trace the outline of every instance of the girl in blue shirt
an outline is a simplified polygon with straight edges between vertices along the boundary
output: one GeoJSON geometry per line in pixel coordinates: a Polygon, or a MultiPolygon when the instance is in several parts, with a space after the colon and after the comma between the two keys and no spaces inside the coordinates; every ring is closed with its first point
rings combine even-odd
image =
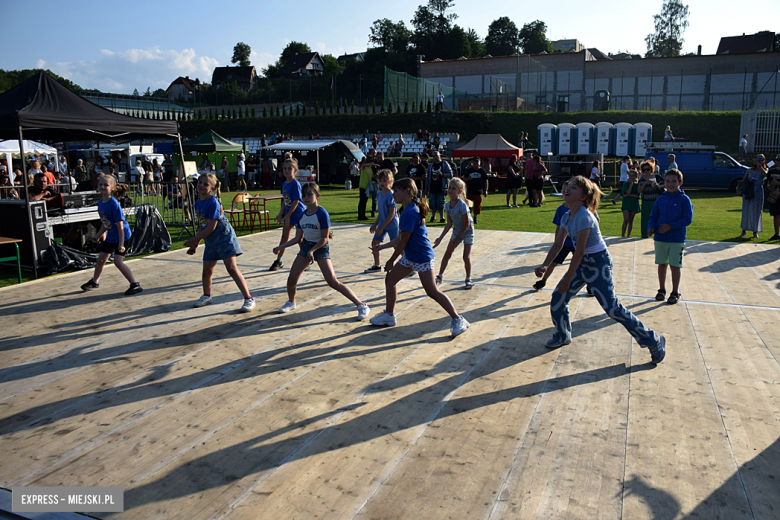
{"type": "Polygon", "coordinates": [[[569,210],[562,217],[560,225],[556,230],[555,240],[542,266],[535,270],[537,277],[542,277],[562,248],[567,235],[572,237],[575,249],[569,268],[553,293],[551,301],[551,314],[556,330],[551,340],[545,345],[549,348],[557,348],[571,343],[571,325],[568,302],[586,283],[609,317],[622,324],[641,346],[650,350],[652,363],[660,363],[665,357],[665,338],[648,328],[620,303],[615,295],[612,274],[612,260],[602,237],[595,214],[602,193],[593,182],[579,175],[571,179],[563,189],[563,198],[569,210]]]}
{"type": "MultiPolygon", "coordinates": [[[[374,235],[372,243],[372,247],[377,246],[387,237],[391,240],[395,239],[398,235],[399,219],[397,213],[397,205],[394,199],[392,189],[394,177],[391,171],[386,168],[377,172],[377,181],[380,188],[378,215],[374,223],[369,230],[374,235]]],[[[380,255],[376,249],[373,253],[374,262],[372,266],[364,271],[364,273],[381,272],[380,255]]]]}
{"type": "Polygon", "coordinates": [[[298,161],[294,158],[287,158],[281,167],[286,180],[282,186],[283,202],[279,213],[276,217],[277,224],[283,224],[283,228],[280,243],[279,252],[276,259],[269,268],[270,271],[275,271],[283,267],[282,258],[285,250],[280,246],[289,240],[291,230],[296,227],[298,221],[304,212],[304,208],[301,198],[301,186],[295,177],[298,170],[298,161]]]}
{"type": "Polygon", "coordinates": [[[236,259],[242,252],[234,231],[228,220],[225,216],[220,201],[219,181],[215,174],[203,174],[198,178],[197,189],[198,199],[195,203],[195,211],[198,222],[199,230],[197,234],[185,242],[184,246],[189,248],[187,254],[194,255],[201,240],[205,241],[205,248],[203,258],[203,272],[202,276],[203,294],[193,305],[198,308],[213,303],[211,292],[213,274],[217,263],[221,258],[227,271],[233,279],[244,297],[244,302],[240,310],[242,312],[250,312],[256,305],[250,293],[246,282],[238,268],[236,259]]]}
{"type": "Polygon", "coordinates": [[[473,284],[471,277],[471,264],[470,255],[474,239],[474,230],[473,223],[469,209],[473,203],[465,197],[466,184],[461,178],[450,180],[447,191],[450,201],[444,205],[447,216],[447,222],[439,237],[435,241],[432,247],[436,248],[452,227],[452,235],[441,263],[436,280],[437,286],[443,282],[443,275],[450,259],[456,247],[462,242],[464,246],[463,255],[464,267],[466,276],[465,289],[473,289],[473,284]]]}
{"type": "Polygon", "coordinates": [[[123,262],[126,250],[125,243],[131,236],[131,232],[121,207],[115,196],[122,197],[127,191],[127,185],[117,186],[114,176],[100,176],[97,189],[103,197],[98,203],[98,211],[102,224],[100,230],[90,240],[97,243],[102,237],[104,240],[100,246],[100,250],[92,279],[80,287],[85,292],[98,288],[101,275],[105,265],[109,258],[113,253],[116,267],[130,283],[130,287],[125,291],[125,295],[132,295],[142,292],[142,288],[133,275],[130,268],[123,262]]]}
{"type": "Polygon", "coordinates": [[[437,288],[434,276],[434,253],[428,237],[425,222],[428,211],[428,207],[425,201],[418,198],[418,192],[415,182],[407,177],[394,183],[393,194],[395,202],[403,207],[400,218],[399,227],[400,233],[398,237],[386,244],[371,246],[372,251],[395,247],[394,253],[384,266],[388,273],[385,280],[386,294],[386,310],[369,321],[374,325],[383,326],[396,326],[396,319],[394,309],[397,299],[397,283],[404,278],[416,271],[427,294],[441,305],[451,318],[451,335],[456,336],[464,332],[471,325],[456,310],[449,298],[437,288]],[[396,258],[403,252],[401,260],[394,265],[396,258]]]}
{"type": "Polygon", "coordinates": [[[297,289],[297,285],[303,272],[308,266],[316,261],[328,285],[342,294],[357,306],[358,320],[365,320],[370,312],[368,305],[364,303],[345,285],[338,280],[335,273],[330,259],[328,242],[331,237],[329,216],[326,210],[318,205],[318,200],[320,195],[319,186],[315,183],[311,182],[304,185],[302,192],[302,201],[306,208],[303,215],[297,220],[295,237],[273,249],[274,254],[280,254],[287,248],[300,243],[300,249],[291,268],[287,282],[288,301],[279,310],[280,314],[294,310],[296,306],[295,300],[297,289]]]}

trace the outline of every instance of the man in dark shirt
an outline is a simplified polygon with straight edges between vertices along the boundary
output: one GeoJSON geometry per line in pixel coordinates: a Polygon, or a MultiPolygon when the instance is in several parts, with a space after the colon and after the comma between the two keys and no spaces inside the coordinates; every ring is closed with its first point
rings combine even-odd
{"type": "Polygon", "coordinates": [[[465,170],[462,177],[466,184],[467,192],[467,198],[473,202],[473,206],[474,224],[477,225],[478,216],[481,212],[481,208],[483,197],[488,195],[488,176],[484,169],[480,167],[480,159],[477,157],[473,157],[470,164],[465,170]]]}
{"type": "Polygon", "coordinates": [[[434,152],[433,157],[433,161],[428,167],[423,197],[428,196],[431,213],[431,223],[435,222],[435,215],[438,210],[440,216],[440,222],[445,222],[444,213],[444,209],[445,199],[450,179],[452,178],[452,172],[448,163],[442,160],[439,152],[434,152]]]}
{"type": "Polygon", "coordinates": [[[768,172],[767,180],[768,186],[768,190],[766,195],[766,199],[770,214],[773,218],[774,234],[769,240],[780,240],[780,155],[775,157],[773,166],[768,172]]]}
{"type": "Polygon", "coordinates": [[[418,191],[423,191],[425,174],[427,174],[427,167],[424,167],[421,163],[419,154],[415,153],[411,159],[411,163],[407,166],[406,175],[414,181],[417,187],[418,191]]]}
{"type": "MultiPolygon", "coordinates": [[[[34,177],[33,185],[29,189],[29,200],[34,201],[48,201],[58,196],[57,194],[52,188],[48,186],[48,181],[46,177],[43,173],[37,173],[34,177]]],[[[20,198],[26,199],[28,194],[22,189],[20,193],[20,198]]]]}
{"type": "Polygon", "coordinates": [[[376,155],[376,162],[380,168],[377,169],[387,169],[391,171],[395,177],[398,173],[397,168],[392,160],[384,158],[384,152],[378,151],[376,155]]]}

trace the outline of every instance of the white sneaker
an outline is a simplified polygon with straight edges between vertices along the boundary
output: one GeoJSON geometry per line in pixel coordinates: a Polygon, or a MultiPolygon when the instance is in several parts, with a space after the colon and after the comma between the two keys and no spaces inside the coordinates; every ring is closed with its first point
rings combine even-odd
{"type": "Polygon", "coordinates": [[[194,308],[199,308],[213,303],[213,300],[211,296],[202,295],[194,304],[194,308]]]}
{"type": "Polygon", "coordinates": [[[454,337],[459,335],[466,331],[470,327],[470,323],[466,319],[461,316],[457,317],[459,318],[452,319],[451,331],[451,335],[454,337]]]}
{"type": "Polygon", "coordinates": [[[245,299],[243,304],[241,308],[240,309],[241,312],[249,312],[255,308],[256,304],[254,299],[252,298],[247,298],[249,299],[245,299]]]}
{"type": "Polygon", "coordinates": [[[361,305],[357,306],[358,315],[357,320],[362,321],[369,317],[370,311],[370,307],[366,304],[361,305]]]}
{"type": "Polygon", "coordinates": [[[295,309],[296,308],[296,304],[294,302],[288,301],[279,309],[279,313],[286,313],[291,311],[295,309]]]}
{"type": "Polygon", "coordinates": [[[442,284],[443,282],[443,276],[441,275],[437,275],[435,279],[435,282],[437,286],[442,284]]]}
{"type": "Polygon", "coordinates": [[[385,311],[382,311],[380,314],[370,319],[370,324],[378,326],[396,326],[396,316],[389,314],[385,311]]]}

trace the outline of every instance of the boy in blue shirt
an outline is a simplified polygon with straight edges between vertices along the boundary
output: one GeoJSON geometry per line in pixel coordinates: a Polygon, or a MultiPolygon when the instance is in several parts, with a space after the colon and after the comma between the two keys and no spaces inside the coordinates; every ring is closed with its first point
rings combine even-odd
{"type": "Polygon", "coordinates": [[[678,169],[668,169],[665,175],[664,183],[666,191],[655,200],[648,222],[648,236],[654,237],[655,253],[655,262],[658,266],[659,289],[656,296],[656,301],[663,301],[666,296],[665,286],[667,270],[667,265],[671,265],[672,281],[672,290],[667,301],[668,304],[676,304],[681,298],[679,287],[687,227],[691,224],[693,215],[693,207],[690,199],[680,187],[683,183],[683,175],[678,169]]]}

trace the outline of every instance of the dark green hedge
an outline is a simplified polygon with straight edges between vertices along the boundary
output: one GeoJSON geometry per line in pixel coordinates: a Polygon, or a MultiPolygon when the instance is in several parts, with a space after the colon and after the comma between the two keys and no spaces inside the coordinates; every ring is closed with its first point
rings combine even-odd
{"type": "Polygon", "coordinates": [[[460,134],[461,140],[466,141],[481,133],[499,133],[515,145],[519,131],[529,132],[531,142],[536,143],[536,130],[539,124],[550,123],[610,122],[649,123],[653,125],[653,138],[657,141],[662,140],[665,127],[670,125],[675,136],[716,146],[727,153],[737,153],[742,112],[678,112],[611,111],[605,112],[561,113],[508,113],[458,112],[435,114],[422,113],[313,115],[238,119],[219,121],[189,121],[180,123],[184,135],[193,138],[211,129],[224,136],[231,137],[258,137],[264,134],[269,135],[276,131],[300,136],[313,134],[328,135],[360,134],[367,130],[372,133],[380,131],[386,135],[398,133],[412,133],[419,129],[426,129],[432,132],[460,134]]]}

